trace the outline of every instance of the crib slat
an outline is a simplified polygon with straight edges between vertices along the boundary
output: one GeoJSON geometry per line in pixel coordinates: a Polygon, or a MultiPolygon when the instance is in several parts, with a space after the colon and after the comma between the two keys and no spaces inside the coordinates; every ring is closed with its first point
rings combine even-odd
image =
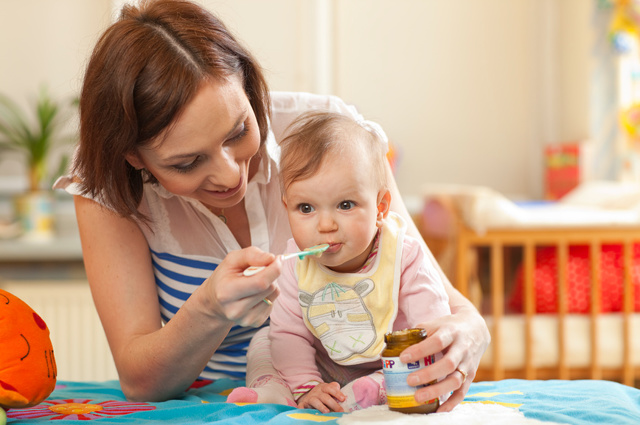
{"type": "Polygon", "coordinates": [[[495,241],[491,246],[491,289],[493,324],[493,332],[492,337],[494,341],[493,362],[493,379],[497,381],[504,379],[504,367],[502,353],[502,334],[501,327],[504,310],[504,251],[502,243],[495,241]]]}
{"type": "Polygon", "coordinates": [[[598,342],[599,338],[598,316],[600,315],[601,307],[601,275],[600,271],[601,247],[600,241],[593,239],[590,245],[590,253],[591,285],[591,309],[590,313],[591,337],[591,358],[590,373],[591,379],[602,379],[602,374],[599,357],[599,346],[598,342]]]}
{"type": "Polygon", "coordinates": [[[469,251],[471,249],[476,249],[472,247],[468,236],[470,232],[466,227],[460,227],[458,233],[458,240],[456,250],[456,287],[462,295],[468,298],[469,296],[468,284],[470,275],[469,265],[467,260],[469,251]]]}
{"type": "MultiPolygon", "coordinates": [[[[520,366],[506,367],[512,359],[506,358],[506,350],[501,352],[504,378],[548,379],[565,378],[560,374],[567,373],[570,379],[595,378],[616,380],[634,386],[636,376],[640,376],[640,367],[632,363],[637,355],[632,349],[632,339],[636,330],[630,318],[635,318],[634,287],[632,270],[636,261],[633,256],[634,244],[640,241],[640,228],[616,228],[608,227],[593,229],[572,228],[523,230],[495,229],[479,235],[467,227],[463,229],[465,250],[459,253],[458,260],[466,255],[467,250],[482,246],[491,247],[496,240],[503,246],[518,246],[523,248],[522,268],[524,331],[524,360],[520,366]],[[536,266],[536,246],[558,246],[557,265],[566,276],[558,275],[558,338],[562,341],[559,346],[559,363],[549,367],[538,367],[533,358],[534,350],[533,331],[536,327],[536,305],[533,273],[536,266]],[[628,244],[623,250],[624,278],[624,302],[622,310],[623,328],[623,363],[613,368],[603,366],[598,344],[602,332],[607,330],[601,329],[602,282],[601,257],[602,243],[623,245],[628,244]],[[567,267],[571,259],[569,248],[574,245],[589,246],[589,258],[591,286],[591,310],[587,316],[590,322],[590,340],[591,360],[587,367],[573,366],[574,360],[569,355],[570,340],[575,336],[569,334],[569,320],[573,315],[569,314],[570,280],[567,267]],[[563,267],[561,256],[567,255],[567,266],[563,267]]],[[[468,294],[468,283],[461,276],[468,276],[470,271],[464,261],[458,261],[457,271],[463,270],[456,280],[457,286],[468,294]]],[[[480,379],[492,379],[495,373],[493,361],[478,370],[480,379]]],[[[500,321],[501,331],[505,330],[505,311],[500,321]]],[[[502,336],[502,345],[510,344],[509,338],[502,336]]],[[[497,347],[495,337],[491,345],[497,347]]],[[[503,286],[507,284],[507,274],[503,286]]]]}
{"type": "Polygon", "coordinates": [[[568,258],[568,246],[567,241],[563,240],[558,243],[556,250],[557,254],[558,308],[558,347],[559,351],[558,370],[559,379],[569,379],[569,369],[567,366],[565,343],[566,333],[566,316],[568,308],[567,297],[568,258]]]}
{"type": "Polygon", "coordinates": [[[533,362],[533,319],[536,311],[533,275],[533,271],[535,263],[535,246],[532,241],[528,240],[524,244],[524,281],[525,333],[525,378],[529,380],[535,379],[535,368],[533,362]]]}
{"type": "Polygon", "coordinates": [[[631,340],[632,336],[631,321],[631,316],[634,309],[633,302],[634,300],[632,276],[631,272],[632,268],[632,255],[633,245],[631,240],[625,240],[623,247],[623,259],[624,263],[623,272],[624,270],[623,279],[623,384],[633,386],[635,380],[632,360],[632,351],[631,340]]]}

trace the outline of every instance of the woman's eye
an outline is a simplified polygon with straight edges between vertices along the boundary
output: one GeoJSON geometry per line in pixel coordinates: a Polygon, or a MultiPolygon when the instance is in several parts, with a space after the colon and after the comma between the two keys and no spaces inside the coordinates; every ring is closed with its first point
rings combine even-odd
{"type": "Polygon", "coordinates": [[[240,128],[224,143],[232,143],[241,139],[248,133],[249,129],[248,125],[245,121],[240,128]]]}
{"type": "Polygon", "coordinates": [[[306,214],[308,214],[314,211],[314,208],[309,204],[300,204],[298,207],[298,209],[301,213],[306,214]]]}
{"type": "Polygon", "coordinates": [[[186,173],[192,170],[198,165],[201,160],[201,156],[199,154],[194,160],[189,163],[185,164],[181,164],[173,165],[172,167],[177,171],[181,173],[186,173]]]}
{"type": "Polygon", "coordinates": [[[343,210],[348,210],[353,208],[354,206],[355,208],[355,203],[352,201],[343,201],[338,205],[338,209],[343,210]]]}

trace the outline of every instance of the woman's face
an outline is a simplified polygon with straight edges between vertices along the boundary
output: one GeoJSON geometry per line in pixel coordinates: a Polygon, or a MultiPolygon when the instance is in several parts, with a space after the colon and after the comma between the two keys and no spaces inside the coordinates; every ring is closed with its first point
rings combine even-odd
{"type": "Polygon", "coordinates": [[[242,200],[246,192],[247,183],[257,168],[257,160],[252,168],[251,161],[260,148],[260,134],[255,115],[238,77],[232,77],[226,80],[205,82],[174,124],[149,145],[139,149],[138,154],[126,157],[135,168],[143,167],[151,173],[165,189],[174,194],[193,198],[213,207],[220,208],[229,208],[242,200]]]}

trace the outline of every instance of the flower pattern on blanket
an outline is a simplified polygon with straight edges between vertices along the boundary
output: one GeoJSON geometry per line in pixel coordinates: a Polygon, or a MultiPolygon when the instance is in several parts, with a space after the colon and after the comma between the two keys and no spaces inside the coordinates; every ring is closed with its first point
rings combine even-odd
{"type": "Polygon", "coordinates": [[[34,407],[21,409],[12,409],[7,412],[7,417],[15,419],[33,419],[50,417],[49,420],[92,420],[104,418],[131,414],[137,412],[154,410],[155,406],[150,405],[146,403],[138,403],[122,401],[105,401],[97,403],[92,403],[93,400],[87,399],[63,399],[59,400],[47,400],[34,407]]]}
{"type": "MultiPolygon", "coordinates": [[[[37,406],[26,409],[10,409],[8,424],[28,423],[33,425],[49,423],[69,425],[81,420],[97,420],[96,424],[113,424],[117,423],[179,425],[192,423],[239,424],[249,423],[271,425],[356,425],[342,422],[342,418],[358,418],[358,414],[328,413],[324,414],[312,409],[297,409],[290,406],[274,404],[254,404],[243,406],[227,403],[223,393],[245,383],[224,378],[202,387],[189,390],[181,397],[163,402],[145,403],[127,403],[118,381],[108,381],[91,384],[67,381],[58,384],[51,398],[37,406]],[[87,413],[82,416],[56,414],[48,407],[72,404],[88,405],[89,409],[98,404],[103,409],[87,413]]],[[[448,413],[432,414],[426,416],[398,414],[404,419],[415,417],[424,420],[418,424],[466,425],[475,424],[508,425],[523,424],[522,420],[531,425],[533,420],[543,421],[545,425],[556,423],[582,425],[594,423],[603,424],[640,424],[640,390],[611,381],[593,380],[568,381],[558,380],[522,380],[509,379],[500,381],[473,382],[463,402],[455,409],[464,417],[459,421],[454,420],[455,416],[448,413]],[[496,420],[484,421],[476,413],[481,410],[485,413],[502,411],[506,418],[501,422],[496,420]],[[516,421],[514,417],[519,411],[523,416],[516,421]],[[465,411],[473,414],[465,415],[465,411]]],[[[365,425],[392,425],[381,413],[388,413],[387,406],[375,406],[379,411],[365,425]]]]}

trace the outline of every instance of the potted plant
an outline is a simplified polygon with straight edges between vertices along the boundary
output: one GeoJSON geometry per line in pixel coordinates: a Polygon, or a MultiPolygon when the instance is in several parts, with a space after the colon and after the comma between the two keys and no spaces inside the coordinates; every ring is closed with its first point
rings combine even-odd
{"type": "Polygon", "coordinates": [[[15,210],[25,238],[39,240],[52,238],[54,232],[53,192],[50,188],[53,179],[65,171],[68,161],[68,155],[62,155],[54,173],[50,172],[51,155],[55,148],[75,139],[71,136],[63,133],[71,113],[72,102],[64,103],[53,99],[46,89],[41,89],[35,103],[35,109],[32,118],[20,108],[18,104],[5,95],[0,94],[0,152],[9,150],[18,152],[24,156],[28,179],[28,188],[25,193],[18,195],[15,200],[15,210]]]}

